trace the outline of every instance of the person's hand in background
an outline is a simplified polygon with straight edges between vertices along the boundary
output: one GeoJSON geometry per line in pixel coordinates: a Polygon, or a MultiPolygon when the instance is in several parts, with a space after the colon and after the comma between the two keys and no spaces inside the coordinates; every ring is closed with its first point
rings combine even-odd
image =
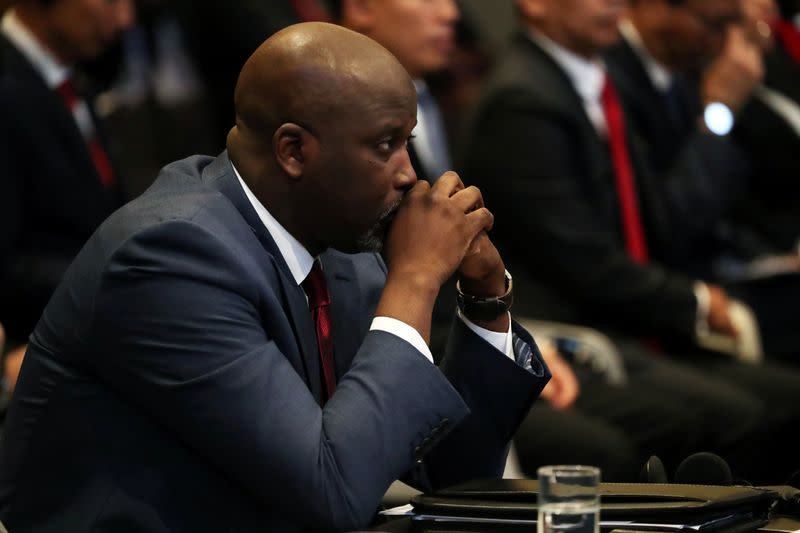
{"type": "Polygon", "coordinates": [[[724,289],[718,286],[711,285],[707,285],[709,292],[709,309],[707,321],[710,331],[731,337],[738,338],[738,333],[735,328],[731,318],[729,309],[730,301],[728,296],[724,289]]]}
{"type": "Polygon", "coordinates": [[[13,393],[20,371],[27,345],[23,345],[9,352],[5,357],[3,361],[3,377],[6,387],[13,393]]]}
{"type": "Polygon", "coordinates": [[[762,82],[765,71],[762,54],[762,49],[748,37],[744,27],[737,25],[733,25],[728,30],[724,50],[709,66],[704,73],[702,83],[702,94],[704,103],[720,102],[726,105],[735,113],[739,112],[750,98],[756,87],[762,82]]]}
{"type": "Polygon", "coordinates": [[[580,386],[577,378],[570,365],[550,342],[538,342],[542,355],[552,375],[551,379],[540,395],[553,408],[559,410],[567,409],[573,405],[580,393],[580,386]]]}

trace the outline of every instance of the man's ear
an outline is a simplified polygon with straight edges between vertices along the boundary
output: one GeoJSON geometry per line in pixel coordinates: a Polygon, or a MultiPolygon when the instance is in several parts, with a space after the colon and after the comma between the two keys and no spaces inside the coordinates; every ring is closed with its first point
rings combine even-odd
{"type": "Polygon", "coordinates": [[[380,8],[374,0],[342,0],[341,24],[360,33],[368,32],[374,25],[376,10],[380,8]]]}
{"type": "Polygon", "coordinates": [[[314,157],[318,151],[318,142],[314,135],[305,128],[294,123],[283,123],[275,132],[273,138],[273,149],[278,164],[290,178],[297,180],[302,177],[310,158],[314,157]]]}

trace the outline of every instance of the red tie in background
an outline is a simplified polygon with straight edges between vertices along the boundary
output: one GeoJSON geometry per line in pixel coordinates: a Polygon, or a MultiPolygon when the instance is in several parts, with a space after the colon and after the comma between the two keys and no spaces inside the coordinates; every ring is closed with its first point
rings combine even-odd
{"type": "MultiPolygon", "coordinates": [[[[85,140],[89,154],[92,160],[101,182],[104,187],[111,187],[114,183],[115,179],[113,169],[109,158],[105,150],[97,137],[96,133],[93,128],[89,128],[90,131],[85,131],[86,125],[82,125],[77,118],[78,125],[85,140]]],[[[61,97],[68,110],[75,116],[78,107],[82,104],[82,100],[78,97],[73,84],[71,80],[68,78],[57,87],[56,91],[61,97]]]]}
{"type": "Polygon", "coordinates": [[[781,20],[774,23],[773,28],[779,41],[780,41],[784,48],[799,66],[800,64],[800,30],[795,25],[787,21],[781,20]]]}
{"type": "Polygon", "coordinates": [[[333,394],[336,384],[331,330],[330,303],[330,296],[327,284],[318,259],[314,264],[311,271],[302,284],[308,298],[309,307],[315,324],[323,381],[323,405],[333,394]]]}
{"type": "Polygon", "coordinates": [[[290,0],[294,10],[302,22],[332,22],[329,14],[320,4],[318,0],[290,0]]]}
{"type": "Polygon", "coordinates": [[[634,173],[627,145],[623,110],[616,89],[607,76],[602,93],[602,104],[608,127],[608,139],[616,181],[617,192],[621,213],[622,224],[625,237],[626,248],[631,258],[638,263],[646,263],[648,259],[648,253],[640,213],[634,173]]]}

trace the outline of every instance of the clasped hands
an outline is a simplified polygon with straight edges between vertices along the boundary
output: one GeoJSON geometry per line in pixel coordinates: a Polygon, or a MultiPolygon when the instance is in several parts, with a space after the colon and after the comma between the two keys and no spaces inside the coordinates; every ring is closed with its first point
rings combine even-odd
{"type": "MultiPolygon", "coordinates": [[[[454,273],[458,274],[462,289],[465,293],[484,297],[499,296],[505,293],[505,266],[497,250],[487,234],[494,224],[494,216],[485,206],[481,192],[475,187],[466,187],[455,172],[446,172],[432,185],[424,181],[418,181],[406,195],[395,217],[386,239],[384,255],[389,268],[384,296],[378,310],[379,314],[399,312],[412,321],[393,314],[384,315],[400,318],[416,328],[414,321],[423,312],[427,314],[428,325],[417,328],[427,340],[430,313],[427,309],[431,308],[440,288],[454,273]],[[388,302],[387,291],[408,299],[413,293],[414,299],[407,302],[405,311],[398,304],[388,302]]],[[[496,331],[507,331],[509,326],[508,315],[484,324],[476,321],[479,326],[496,331]]]]}

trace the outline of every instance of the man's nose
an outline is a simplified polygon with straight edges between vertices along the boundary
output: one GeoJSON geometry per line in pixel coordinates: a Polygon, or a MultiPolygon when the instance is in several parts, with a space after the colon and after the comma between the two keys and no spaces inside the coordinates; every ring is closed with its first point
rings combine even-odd
{"type": "Polygon", "coordinates": [[[395,188],[400,189],[409,189],[417,182],[418,178],[411,162],[410,155],[407,148],[399,155],[402,157],[401,166],[396,174],[395,181],[395,188]]]}

